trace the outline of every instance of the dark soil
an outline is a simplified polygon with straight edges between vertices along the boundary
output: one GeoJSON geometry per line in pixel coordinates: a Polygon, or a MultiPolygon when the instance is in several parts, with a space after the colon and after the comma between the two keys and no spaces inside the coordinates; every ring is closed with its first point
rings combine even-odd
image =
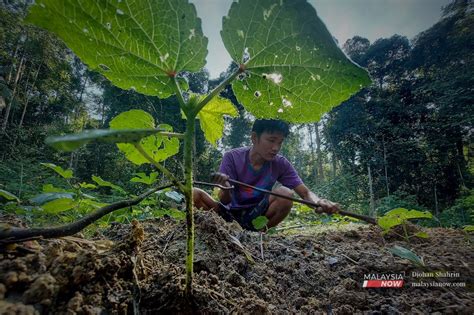
{"type": "Polygon", "coordinates": [[[350,314],[354,313],[389,314],[405,313],[472,314],[474,309],[472,238],[457,230],[436,228],[425,230],[431,236],[427,240],[413,239],[410,244],[390,235],[383,239],[377,227],[351,224],[341,229],[334,228],[318,233],[303,231],[290,235],[263,235],[263,244],[259,233],[244,231],[235,223],[228,223],[213,213],[197,212],[196,217],[196,236],[194,294],[192,299],[186,299],[183,293],[185,277],[185,223],[171,219],[151,220],[132,225],[116,224],[92,241],[78,236],[52,240],[31,241],[2,249],[0,256],[0,314],[117,314],[138,313],[143,314],[168,313],[317,313],[350,314]],[[363,288],[364,275],[404,273],[404,288],[363,288]],[[424,259],[426,269],[422,270],[406,260],[391,255],[387,248],[399,245],[412,250],[424,259]],[[413,282],[463,282],[467,287],[412,287],[413,282]],[[414,272],[445,271],[459,274],[453,277],[423,278],[412,277],[414,272]]]}

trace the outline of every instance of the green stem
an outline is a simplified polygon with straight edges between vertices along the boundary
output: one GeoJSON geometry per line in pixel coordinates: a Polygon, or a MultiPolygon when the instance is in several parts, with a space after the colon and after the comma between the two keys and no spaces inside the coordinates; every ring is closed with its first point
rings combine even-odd
{"type": "Polygon", "coordinates": [[[160,171],[171,180],[174,185],[179,188],[180,191],[184,192],[185,188],[170,171],[163,166],[152,158],[143,148],[139,143],[135,143],[134,145],[137,150],[151,163],[160,171]]]}
{"type": "Polygon", "coordinates": [[[195,107],[197,108],[192,109],[193,113],[193,116],[196,116],[205,105],[216,96],[220,93],[221,90],[225,88],[228,84],[236,78],[238,74],[242,72],[242,71],[243,70],[239,69],[231,75],[222,82],[195,107]]]}
{"type": "Polygon", "coordinates": [[[192,160],[193,154],[195,127],[195,117],[191,115],[192,116],[187,116],[185,137],[184,142],[184,156],[185,178],[185,186],[184,193],[186,201],[186,212],[187,234],[187,247],[185,292],[186,296],[191,297],[192,295],[193,269],[194,243],[194,226],[193,203],[193,188],[192,184],[193,172],[193,162],[192,160]]]}
{"type": "Polygon", "coordinates": [[[172,137],[180,139],[183,139],[184,138],[184,134],[171,132],[158,132],[157,134],[168,137],[172,137]]]}
{"type": "Polygon", "coordinates": [[[177,77],[173,77],[169,79],[173,80],[172,81],[174,90],[175,90],[180,106],[183,110],[187,108],[187,104],[183,97],[182,92],[180,88],[179,84],[176,78],[177,77]]]}

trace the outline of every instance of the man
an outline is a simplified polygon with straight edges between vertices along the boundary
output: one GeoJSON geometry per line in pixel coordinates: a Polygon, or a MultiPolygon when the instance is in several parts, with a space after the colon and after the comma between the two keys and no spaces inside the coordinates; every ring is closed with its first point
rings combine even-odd
{"type": "MultiPolygon", "coordinates": [[[[289,161],[284,157],[278,154],[285,138],[289,135],[289,127],[285,122],[277,120],[256,120],[253,126],[251,136],[252,146],[234,149],[224,154],[215,182],[223,186],[230,187],[229,178],[287,196],[292,196],[292,190],[305,200],[316,203],[320,206],[315,210],[319,213],[324,212],[331,214],[339,211],[339,205],[328,200],[319,198],[306,187],[289,161]],[[277,180],[283,186],[272,188],[277,180]]],[[[235,185],[234,189],[219,191],[219,202],[215,201],[209,194],[198,188],[194,188],[194,203],[197,208],[216,211],[227,220],[236,220],[244,229],[255,230],[252,224],[252,220],[264,214],[268,219],[267,227],[273,227],[279,224],[290,212],[293,201],[263,193],[243,186],[235,185]]]]}

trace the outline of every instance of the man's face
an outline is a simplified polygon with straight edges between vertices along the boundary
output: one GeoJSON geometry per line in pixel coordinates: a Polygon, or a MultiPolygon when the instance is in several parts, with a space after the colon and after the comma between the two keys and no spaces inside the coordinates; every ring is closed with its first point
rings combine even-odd
{"type": "Polygon", "coordinates": [[[254,149],[261,157],[267,161],[273,160],[280,150],[283,142],[285,138],[282,133],[278,132],[272,133],[264,132],[258,137],[256,133],[252,131],[252,141],[254,149]]]}

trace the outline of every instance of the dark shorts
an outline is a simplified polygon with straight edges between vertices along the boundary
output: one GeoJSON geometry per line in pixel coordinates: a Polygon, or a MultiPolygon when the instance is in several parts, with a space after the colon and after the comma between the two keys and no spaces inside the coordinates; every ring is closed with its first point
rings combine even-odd
{"type": "Polygon", "coordinates": [[[218,214],[222,217],[227,221],[230,222],[234,220],[238,222],[243,228],[249,230],[256,231],[252,223],[252,220],[259,216],[264,215],[268,209],[269,205],[269,195],[266,195],[259,204],[254,207],[242,209],[229,209],[229,207],[219,203],[219,209],[218,214]]]}

